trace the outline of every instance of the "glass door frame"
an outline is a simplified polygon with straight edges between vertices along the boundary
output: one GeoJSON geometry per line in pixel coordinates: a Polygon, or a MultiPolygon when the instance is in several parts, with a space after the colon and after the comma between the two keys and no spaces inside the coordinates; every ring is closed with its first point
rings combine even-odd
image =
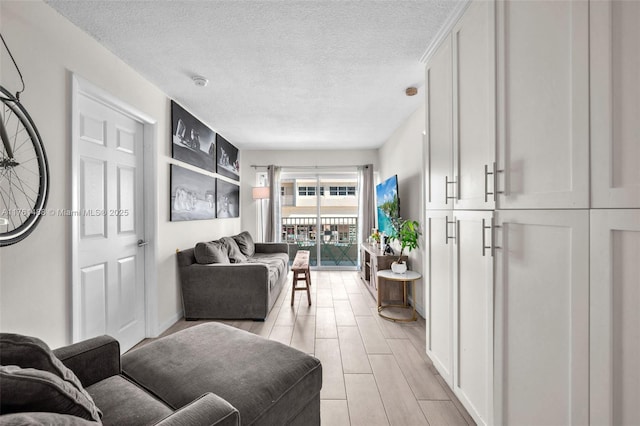
{"type": "MultiPolygon", "coordinates": [[[[359,252],[357,232],[358,232],[359,210],[359,186],[358,173],[356,169],[342,170],[338,167],[334,169],[332,168],[326,168],[326,170],[319,170],[316,168],[307,168],[302,167],[289,169],[284,167],[281,176],[281,181],[290,180],[296,182],[302,179],[311,180],[315,180],[315,225],[308,226],[315,226],[315,235],[314,242],[315,256],[310,256],[316,259],[316,265],[310,265],[313,270],[358,270],[359,264],[359,252]],[[348,175],[350,180],[352,174],[356,189],[355,198],[356,196],[356,238],[352,245],[356,245],[354,265],[323,265],[322,259],[323,235],[321,185],[322,179],[329,179],[333,176],[348,175]]],[[[299,196],[298,187],[296,183],[293,190],[294,200],[299,196]]],[[[281,213],[282,211],[283,203],[281,203],[281,213]]],[[[286,237],[285,242],[289,242],[286,237]]]]}

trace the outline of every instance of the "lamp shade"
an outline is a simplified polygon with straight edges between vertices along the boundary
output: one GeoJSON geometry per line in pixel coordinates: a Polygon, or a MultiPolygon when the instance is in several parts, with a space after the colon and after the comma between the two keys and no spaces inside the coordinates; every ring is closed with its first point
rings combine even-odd
{"type": "Polygon", "coordinates": [[[253,187],[252,190],[252,196],[253,200],[269,199],[270,188],[268,187],[253,187]]]}

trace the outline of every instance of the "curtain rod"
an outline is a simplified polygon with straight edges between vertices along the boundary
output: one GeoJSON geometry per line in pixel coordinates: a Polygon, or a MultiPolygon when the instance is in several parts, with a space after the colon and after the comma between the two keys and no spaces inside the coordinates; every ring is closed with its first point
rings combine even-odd
{"type": "MultiPolygon", "coordinates": [[[[329,166],[283,166],[276,165],[276,167],[288,169],[328,169],[347,168],[351,168],[366,167],[369,165],[351,165],[329,166]]],[[[268,168],[268,165],[251,165],[254,169],[261,168],[268,168]]]]}

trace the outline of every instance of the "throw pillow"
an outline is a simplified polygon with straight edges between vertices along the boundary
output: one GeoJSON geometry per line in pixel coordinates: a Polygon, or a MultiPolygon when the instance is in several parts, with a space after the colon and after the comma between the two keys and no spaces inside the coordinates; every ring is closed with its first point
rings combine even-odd
{"type": "Polygon", "coordinates": [[[220,240],[224,243],[227,249],[229,259],[230,259],[231,263],[241,263],[247,260],[246,256],[241,252],[236,242],[233,238],[229,237],[224,237],[220,240]]]}
{"type": "Polygon", "coordinates": [[[89,399],[72,384],[49,372],[30,368],[23,368],[13,366],[0,366],[0,379],[1,387],[0,410],[1,414],[23,412],[50,412],[62,414],[69,414],[89,420],[100,422],[100,415],[93,401],[89,399]]]}
{"type": "MultiPolygon", "coordinates": [[[[53,353],[47,344],[43,341],[35,337],[9,333],[0,333],[0,364],[5,366],[12,365],[24,368],[30,368],[48,372],[73,385],[88,400],[95,406],[91,397],[88,392],[84,389],[80,381],[73,372],[62,363],[53,353]]],[[[100,416],[103,414],[98,410],[100,416]]]]}
{"type": "Polygon", "coordinates": [[[194,255],[197,263],[202,264],[209,264],[220,263],[227,264],[231,262],[228,256],[228,251],[224,243],[220,241],[212,241],[210,242],[200,242],[196,244],[194,251],[194,255]]]}
{"type": "Polygon", "coordinates": [[[255,254],[255,246],[254,242],[250,233],[246,231],[244,231],[239,234],[233,237],[237,244],[240,250],[245,256],[250,257],[255,254]]]}

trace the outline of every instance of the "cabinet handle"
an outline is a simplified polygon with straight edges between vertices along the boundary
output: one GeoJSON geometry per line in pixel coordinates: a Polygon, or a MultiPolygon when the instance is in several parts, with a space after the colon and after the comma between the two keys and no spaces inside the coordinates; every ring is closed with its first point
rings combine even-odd
{"type": "Polygon", "coordinates": [[[482,222],[482,256],[486,256],[486,249],[490,249],[491,251],[491,255],[493,258],[493,235],[492,233],[491,243],[488,247],[486,244],[486,229],[488,229],[492,230],[493,224],[493,218],[490,226],[486,226],[486,221],[483,217],[482,222]]]}
{"type": "Polygon", "coordinates": [[[445,216],[446,223],[445,226],[445,237],[446,235],[445,243],[448,244],[449,239],[453,239],[455,244],[456,242],[456,237],[457,233],[456,231],[456,235],[451,236],[450,237],[448,233],[449,225],[451,224],[455,224],[457,223],[455,219],[455,217],[453,217],[454,220],[449,222],[448,217],[449,216],[445,216]]]}
{"type": "Polygon", "coordinates": [[[493,194],[493,201],[496,202],[497,200],[497,194],[501,194],[505,192],[501,191],[497,191],[497,173],[501,173],[505,170],[497,170],[496,162],[493,162],[492,167],[492,171],[489,171],[488,165],[484,165],[484,196],[485,202],[488,202],[488,196],[493,194]],[[493,178],[493,192],[489,192],[488,185],[488,178],[490,174],[493,178]]]}
{"type": "MultiPolygon", "coordinates": [[[[504,170],[497,170],[497,167],[496,162],[493,162],[493,172],[489,174],[493,174],[493,192],[488,194],[492,194],[494,199],[494,202],[497,202],[497,194],[504,194],[504,191],[499,191],[497,190],[498,186],[497,175],[504,172],[504,170]]],[[[486,198],[485,196],[485,200],[486,202],[486,198]]]]}
{"type": "Polygon", "coordinates": [[[495,233],[497,229],[501,228],[501,226],[495,225],[495,218],[492,217],[491,220],[491,256],[494,257],[496,248],[497,249],[501,249],[503,247],[497,246],[495,244],[495,233]]]}
{"type": "Polygon", "coordinates": [[[445,204],[448,204],[448,200],[451,199],[457,199],[457,197],[455,196],[449,196],[448,191],[448,189],[449,185],[453,185],[457,183],[457,181],[456,180],[450,181],[448,180],[448,176],[445,176],[445,204]]]}

